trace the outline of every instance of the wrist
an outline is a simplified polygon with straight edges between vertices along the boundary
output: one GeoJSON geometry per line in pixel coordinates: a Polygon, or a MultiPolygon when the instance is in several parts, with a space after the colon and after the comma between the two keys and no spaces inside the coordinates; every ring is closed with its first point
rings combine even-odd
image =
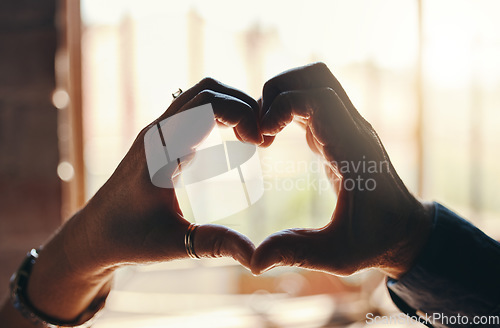
{"type": "Polygon", "coordinates": [[[60,240],[54,238],[43,248],[45,249],[54,245],[62,247],[58,255],[67,265],[69,273],[83,279],[87,279],[91,281],[98,280],[116,269],[115,263],[111,261],[108,254],[110,247],[106,243],[106,238],[102,230],[102,222],[98,222],[101,218],[94,212],[90,206],[86,206],[65,223],[64,227],[57,234],[60,240]]]}
{"type": "MultiPolygon", "coordinates": [[[[51,328],[65,327],[86,328],[91,326],[98,313],[103,307],[110,289],[108,285],[103,286],[99,292],[89,305],[88,307],[81,311],[78,316],[74,316],[72,320],[62,319],[60,314],[56,316],[51,316],[41,311],[36,307],[28,296],[27,287],[29,281],[33,270],[33,266],[37,263],[39,256],[37,250],[32,249],[27,255],[16,273],[12,276],[10,284],[10,297],[12,309],[12,315],[7,312],[0,313],[3,317],[0,321],[7,319],[7,322],[14,322],[16,326],[28,327],[37,326],[51,328]]],[[[58,309],[56,313],[61,313],[62,309],[58,309]]],[[[15,326],[13,324],[8,326],[15,326]]]]}
{"type": "Polygon", "coordinates": [[[434,214],[434,204],[431,202],[421,202],[417,201],[418,203],[415,207],[410,216],[406,226],[401,234],[401,241],[388,253],[387,260],[379,269],[385,274],[394,279],[400,279],[406,273],[410,271],[428,240],[432,229],[432,225],[434,214]]]}
{"type": "Polygon", "coordinates": [[[78,213],[64,225],[42,249],[29,277],[27,288],[27,296],[34,308],[52,318],[62,321],[71,321],[78,317],[87,309],[96,298],[107,294],[114,269],[103,265],[94,258],[90,243],[84,223],[83,217],[78,213]]]}

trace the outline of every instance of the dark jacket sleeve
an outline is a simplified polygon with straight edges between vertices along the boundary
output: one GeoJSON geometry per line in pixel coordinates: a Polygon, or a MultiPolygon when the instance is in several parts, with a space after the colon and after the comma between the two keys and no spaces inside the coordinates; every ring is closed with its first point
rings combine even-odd
{"type": "Polygon", "coordinates": [[[427,243],[410,271],[405,274],[400,280],[388,279],[387,284],[391,297],[400,310],[412,317],[419,316],[429,327],[500,327],[500,243],[490,238],[473,225],[438,203],[435,203],[435,212],[432,232],[427,243]]]}

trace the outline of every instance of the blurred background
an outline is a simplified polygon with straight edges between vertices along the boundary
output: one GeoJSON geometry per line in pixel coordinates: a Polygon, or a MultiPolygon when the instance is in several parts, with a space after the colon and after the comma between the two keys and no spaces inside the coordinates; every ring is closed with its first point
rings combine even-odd
{"type": "MultiPolygon", "coordinates": [[[[121,160],[140,130],[167,109],[177,88],[185,90],[207,75],[240,89],[257,98],[265,81],[286,69],[318,61],[325,61],[344,87],[359,111],[377,130],[399,174],[412,192],[425,199],[439,201],[475,223],[493,238],[500,239],[500,204],[496,189],[500,184],[500,133],[500,21],[496,18],[500,5],[496,0],[350,0],[293,2],[287,1],[234,1],[88,0],[2,1],[0,13],[0,297],[7,294],[8,279],[29,248],[37,246],[101,187],[121,160]]],[[[230,260],[220,259],[208,261],[178,261],[156,265],[125,268],[119,272],[105,312],[94,327],[364,327],[366,313],[385,314],[398,313],[383,287],[383,276],[372,271],[345,278],[291,268],[278,268],[257,278],[230,260]]],[[[249,236],[257,244],[274,231],[292,227],[320,227],[328,222],[337,198],[326,184],[321,165],[306,145],[303,130],[289,125],[270,148],[259,151],[265,183],[264,197],[247,210],[218,221],[249,236]]],[[[186,218],[193,217],[186,196],[178,192],[186,218]]],[[[231,131],[223,131],[224,139],[234,139],[231,131]]]]}

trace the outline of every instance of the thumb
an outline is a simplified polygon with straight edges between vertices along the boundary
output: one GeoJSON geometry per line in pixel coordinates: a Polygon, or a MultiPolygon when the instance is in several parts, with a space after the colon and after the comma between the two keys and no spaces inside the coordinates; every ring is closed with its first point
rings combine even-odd
{"type": "Polygon", "coordinates": [[[251,270],[253,274],[260,274],[277,266],[296,266],[316,270],[322,270],[324,260],[321,256],[327,256],[326,251],[321,245],[324,239],[324,229],[317,230],[307,229],[287,229],[273,234],[268,237],[258,246],[253,255],[251,261],[251,270]]]}
{"type": "Polygon", "coordinates": [[[221,225],[206,224],[198,226],[194,238],[194,250],[199,257],[217,258],[220,257],[231,257],[250,270],[250,263],[255,247],[253,243],[244,235],[236,231],[221,225]]]}

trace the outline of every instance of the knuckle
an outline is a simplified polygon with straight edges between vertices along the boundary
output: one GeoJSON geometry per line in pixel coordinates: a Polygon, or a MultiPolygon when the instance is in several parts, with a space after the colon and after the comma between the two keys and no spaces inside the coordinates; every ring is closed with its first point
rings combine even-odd
{"type": "Polygon", "coordinates": [[[210,89],[214,88],[220,84],[217,80],[211,77],[204,77],[199,83],[200,86],[206,89],[210,89]]]}
{"type": "Polygon", "coordinates": [[[311,65],[310,67],[315,70],[320,71],[325,71],[330,72],[329,68],[328,67],[325,63],[320,61],[321,62],[316,62],[311,65]]]}
{"type": "Polygon", "coordinates": [[[216,239],[214,242],[212,252],[211,251],[210,257],[215,258],[221,257],[222,255],[222,248],[223,240],[220,239],[216,239]]]}
{"type": "Polygon", "coordinates": [[[273,236],[271,241],[278,244],[282,244],[284,241],[284,247],[279,247],[280,251],[280,262],[284,265],[289,266],[308,267],[307,252],[308,250],[307,243],[303,242],[300,238],[296,238],[298,230],[294,229],[287,229],[273,236]]]}
{"type": "Polygon", "coordinates": [[[216,258],[224,256],[225,248],[225,244],[229,239],[229,230],[225,229],[222,233],[215,235],[215,238],[213,242],[213,246],[211,254],[211,257],[216,258]]]}
{"type": "Polygon", "coordinates": [[[263,90],[269,89],[270,87],[273,83],[273,80],[275,79],[272,79],[268,80],[264,83],[263,88],[263,90]]]}
{"type": "Polygon", "coordinates": [[[274,88],[274,78],[265,82],[263,86],[263,97],[266,97],[269,92],[274,88]]]}

